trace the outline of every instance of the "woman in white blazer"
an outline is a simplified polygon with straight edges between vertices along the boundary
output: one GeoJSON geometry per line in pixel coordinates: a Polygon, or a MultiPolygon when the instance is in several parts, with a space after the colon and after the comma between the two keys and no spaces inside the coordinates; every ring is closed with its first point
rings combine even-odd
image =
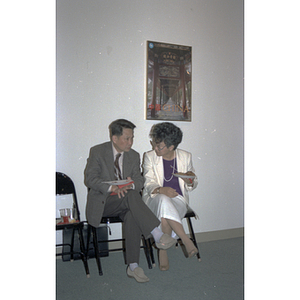
{"type": "MultiPolygon", "coordinates": [[[[190,258],[198,253],[197,248],[186,234],[182,225],[182,220],[186,213],[189,206],[189,192],[196,188],[198,183],[193,166],[191,153],[177,148],[182,139],[182,130],[170,122],[163,122],[153,126],[150,133],[151,142],[154,150],[144,153],[143,171],[145,182],[143,192],[143,200],[158,218],[161,222],[161,228],[164,233],[172,234],[173,237],[178,236],[182,241],[190,258]]],[[[159,257],[160,269],[164,271],[169,269],[169,262],[166,250],[159,250],[159,257]]]]}

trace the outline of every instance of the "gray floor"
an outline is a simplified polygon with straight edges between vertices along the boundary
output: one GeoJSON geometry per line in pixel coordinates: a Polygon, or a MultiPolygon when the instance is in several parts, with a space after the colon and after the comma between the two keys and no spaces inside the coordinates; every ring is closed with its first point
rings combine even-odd
{"type": "MultiPolygon", "coordinates": [[[[127,277],[122,253],[118,252],[113,252],[107,257],[101,259],[104,275],[99,277],[95,259],[89,259],[90,278],[86,277],[83,264],[80,260],[72,262],[64,262],[60,259],[57,259],[56,270],[56,288],[57,300],[114,299],[131,299],[135,300],[160,299],[171,300],[182,299],[206,299],[213,300],[218,299],[239,300],[244,299],[244,238],[229,239],[202,243],[198,244],[199,246],[202,262],[198,262],[197,258],[187,259],[183,254],[182,249],[174,247],[168,250],[170,265],[169,271],[161,272],[157,266],[150,270],[147,267],[146,260],[143,251],[141,255],[140,265],[151,280],[147,283],[139,284],[133,279],[127,277]]],[[[155,258],[157,261],[157,256],[155,252],[155,258]]]]}

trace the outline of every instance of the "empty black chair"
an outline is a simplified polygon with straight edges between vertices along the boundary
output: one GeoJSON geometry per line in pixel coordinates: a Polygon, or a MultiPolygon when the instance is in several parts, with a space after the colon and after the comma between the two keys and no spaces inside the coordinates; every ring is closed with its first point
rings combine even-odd
{"type": "Polygon", "coordinates": [[[58,256],[70,255],[71,262],[73,259],[75,254],[79,254],[83,262],[87,277],[89,277],[89,270],[86,255],[83,236],[83,222],[80,221],[80,214],[77,199],[75,187],[73,181],[66,175],[60,172],[56,172],[56,195],[72,195],[73,200],[72,207],[64,207],[67,208],[73,209],[74,214],[71,219],[62,220],[60,218],[56,220],[56,230],[72,229],[71,243],[56,244],[56,247],[62,246],[62,252],[55,255],[58,256]],[[80,246],[80,251],[74,251],[74,244],[75,236],[78,237],[80,246]],[[69,248],[69,251],[65,251],[65,248],[69,248]],[[77,235],[74,233],[77,232],[77,235]]]}

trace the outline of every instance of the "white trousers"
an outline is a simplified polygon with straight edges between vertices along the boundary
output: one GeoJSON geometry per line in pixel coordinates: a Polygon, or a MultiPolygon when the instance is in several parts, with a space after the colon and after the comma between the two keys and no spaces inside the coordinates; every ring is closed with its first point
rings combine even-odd
{"type": "MultiPolygon", "coordinates": [[[[184,217],[188,209],[188,205],[185,201],[183,197],[179,195],[173,198],[171,198],[165,195],[161,194],[157,194],[156,196],[150,199],[149,200],[148,205],[151,210],[157,217],[161,222],[161,218],[163,218],[170,219],[182,224],[182,220],[184,217]]],[[[176,232],[172,232],[172,237],[174,238],[178,238],[175,233],[176,232]]]]}

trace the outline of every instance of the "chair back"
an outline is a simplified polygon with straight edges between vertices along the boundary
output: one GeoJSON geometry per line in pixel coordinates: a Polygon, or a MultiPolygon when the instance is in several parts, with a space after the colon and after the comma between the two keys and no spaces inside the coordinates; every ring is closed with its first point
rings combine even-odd
{"type": "Polygon", "coordinates": [[[70,177],[69,177],[65,174],[60,172],[56,172],[56,195],[67,195],[71,194],[73,197],[73,207],[75,210],[75,218],[80,221],[80,213],[79,211],[77,199],[75,187],[73,182],[70,177]]]}

